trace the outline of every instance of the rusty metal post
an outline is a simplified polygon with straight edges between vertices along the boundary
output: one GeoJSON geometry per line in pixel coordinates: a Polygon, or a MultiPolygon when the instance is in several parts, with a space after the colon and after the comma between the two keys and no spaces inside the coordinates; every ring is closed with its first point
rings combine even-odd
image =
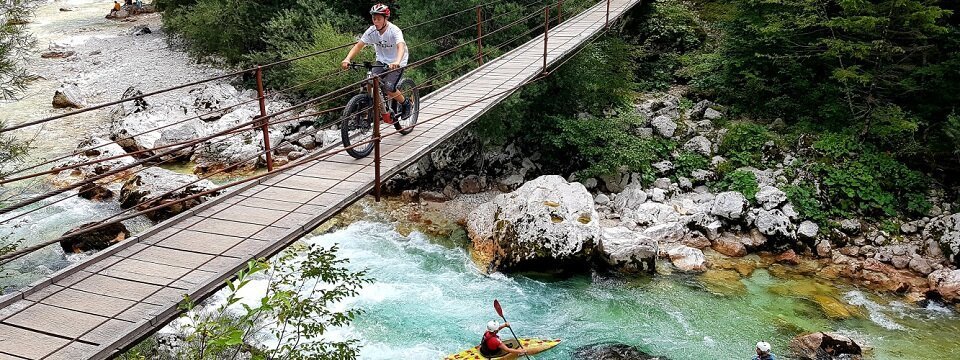
{"type": "Polygon", "coordinates": [[[558,0],[557,9],[557,16],[558,26],[561,21],[562,23],[562,8],[563,0],[558,0]]]}
{"type": "Polygon", "coordinates": [[[478,61],[478,65],[483,65],[482,40],[482,19],[481,8],[479,5],[476,7],[477,21],[477,45],[478,49],[477,51],[478,61]]]}
{"type": "Polygon", "coordinates": [[[375,190],[374,188],[375,201],[379,202],[381,195],[381,175],[380,140],[380,128],[382,112],[381,111],[382,103],[381,105],[382,95],[380,92],[380,76],[375,76],[373,80],[374,108],[374,120],[373,129],[374,151],[375,177],[375,190]]]}
{"type": "Polygon", "coordinates": [[[273,171],[273,162],[272,153],[269,135],[269,120],[267,116],[265,104],[265,95],[262,78],[263,71],[261,66],[257,66],[256,79],[260,112],[260,124],[263,135],[264,147],[264,151],[266,155],[266,159],[268,171],[273,171]]]}
{"type": "Polygon", "coordinates": [[[610,4],[610,0],[607,0],[606,9],[606,15],[605,30],[608,30],[609,28],[609,20],[610,4]]]}
{"type": "Polygon", "coordinates": [[[544,37],[543,60],[543,68],[542,72],[545,73],[547,72],[547,57],[548,49],[547,47],[548,43],[549,21],[550,7],[546,6],[544,9],[545,18],[544,27],[544,37]]]}

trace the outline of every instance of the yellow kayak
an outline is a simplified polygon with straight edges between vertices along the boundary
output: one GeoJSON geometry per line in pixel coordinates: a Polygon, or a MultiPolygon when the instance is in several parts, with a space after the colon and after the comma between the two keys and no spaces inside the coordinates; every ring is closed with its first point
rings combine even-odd
{"type": "MultiPolygon", "coordinates": [[[[560,343],[561,339],[551,339],[521,338],[520,342],[529,355],[536,354],[551,349],[560,343]]],[[[479,346],[474,347],[455,354],[448,355],[444,360],[461,360],[488,359],[479,352],[479,346]]],[[[518,359],[520,355],[505,352],[501,355],[499,354],[489,359],[502,360],[509,360],[518,359]]],[[[513,339],[504,339],[503,343],[511,348],[517,348],[517,342],[513,339]]]]}

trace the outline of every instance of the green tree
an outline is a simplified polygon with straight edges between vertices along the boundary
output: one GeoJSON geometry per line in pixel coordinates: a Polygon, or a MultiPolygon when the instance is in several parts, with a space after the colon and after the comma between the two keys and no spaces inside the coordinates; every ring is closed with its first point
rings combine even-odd
{"type": "Polygon", "coordinates": [[[181,306],[186,312],[178,330],[181,344],[168,353],[158,348],[156,339],[148,339],[123,355],[123,359],[173,359],[210,360],[245,358],[262,359],[353,359],[357,357],[358,346],[355,340],[335,341],[322,338],[331,328],[347,326],[361,311],[357,309],[334,310],[333,305],[350,296],[355,296],[362,285],[370,282],[364,272],[353,272],[343,267],[345,260],[336,258],[336,247],[326,248],[316,245],[295,245],[286,251],[272,264],[261,261],[252,261],[231,280],[227,281],[227,293],[222,303],[210,309],[199,308],[188,298],[181,306]],[[268,283],[266,294],[254,302],[239,295],[252,281],[265,279],[268,283]]]}
{"type": "Polygon", "coordinates": [[[31,15],[31,9],[24,0],[9,0],[0,2],[0,99],[11,99],[24,89],[30,78],[22,66],[28,51],[35,45],[35,40],[26,30],[24,26],[28,22],[31,15]]]}

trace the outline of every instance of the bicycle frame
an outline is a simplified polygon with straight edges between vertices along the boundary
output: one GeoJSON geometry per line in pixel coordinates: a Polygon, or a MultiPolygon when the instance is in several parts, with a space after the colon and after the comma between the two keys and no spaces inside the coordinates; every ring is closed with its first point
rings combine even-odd
{"type": "MultiPolygon", "coordinates": [[[[361,88],[360,93],[366,93],[372,99],[376,96],[380,96],[380,113],[382,117],[381,121],[388,124],[393,124],[397,115],[390,106],[387,106],[391,100],[386,97],[386,92],[381,90],[378,94],[374,94],[373,78],[378,76],[373,74],[371,68],[374,67],[386,67],[386,65],[381,66],[373,65],[366,61],[363,65],[350,65],[354,67],[364,67],[368,69],[366,78],[361,83],[361,88]]],[[[382,87],[382,77],[380,83],[382,87]]]]}

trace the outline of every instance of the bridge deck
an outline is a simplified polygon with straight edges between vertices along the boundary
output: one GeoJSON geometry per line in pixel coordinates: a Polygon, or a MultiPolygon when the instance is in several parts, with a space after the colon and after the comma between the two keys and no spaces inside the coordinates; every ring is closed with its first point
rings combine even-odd
{"type": "MultiPolygon", "coordinates": [[[[370,191],[373,187],[374,171],[372,157],[358,160],[341,153],[327,160],[289,169],[211,201],[154,227],[134,238],[100,252],[91,257],[0,301],[0,359],[98,359],[110,357],[161,327],[179,314],[177,304],[185,293],[196,299],[212,294],[250,259],[274,254],[370,191]]],[[[411,135],[386,137],[381,144],[383,174],[388,177],[416,161],[509,95],[509,91],[446,115],[450,111],[521,84],[541,74],[543,44],[542,35],[473,71],[422,99],[420,120],[442,115],[417,127],[411,135]]],[[[569,54],[590,37],[603,30],[607,4],[601,3],[549,30],[548,62],[552,63],[569,54]]],[[[616,19],[641,0],[612,0],[610,6],[610,20],[616,19]]]]}

